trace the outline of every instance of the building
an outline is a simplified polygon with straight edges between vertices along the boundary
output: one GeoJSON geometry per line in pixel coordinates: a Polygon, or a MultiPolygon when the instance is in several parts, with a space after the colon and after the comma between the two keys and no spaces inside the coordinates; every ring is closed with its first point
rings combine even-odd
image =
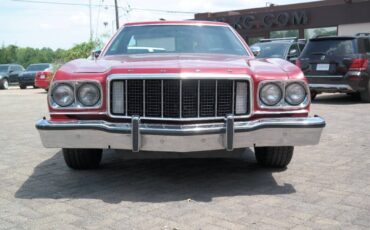
{"type": "Polygon", "coordinates": [[[206,13],[195,14],[195,20],[207,20],[227,22],[237,30],[246,40],[250,45],[263,38],[295,37],[308,39],[320,35],[354,35],[357,33],[370,33],[370,0],[327,0],[314,2],[286,5],[272,5],[268,7],[230,11],[226,12],[206,13]]]}

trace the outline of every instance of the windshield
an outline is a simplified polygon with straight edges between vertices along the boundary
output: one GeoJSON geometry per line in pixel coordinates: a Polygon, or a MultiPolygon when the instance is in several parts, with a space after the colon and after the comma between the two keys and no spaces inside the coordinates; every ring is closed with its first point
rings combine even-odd
{"type": "Polygon", "coordinates": [[[354,39],[349,39],[345,40],[341,39],[326,39],[324,40],[310,40],[303,52],[301,57],[309,57],[313,55],[317,55],[338,56],[344,56],[349,55],[354,53],[354,39]]]}
{"type": "Polygon", "coordinates": [[[50,65],[48,64],[31,64],[33,65],[29,65],[26,70],[27,71],[42,71],[50,67],[50,65]]]}
{"type": "Polygon", "coordinates": [[[249,55],[242,44],[231,30],[230,28],[222,26],[209,26],[187,25],[151,25],[149,26],[133,26],[124,28],[114,40],[107,50],[106,55],[136,54],[153,53],[214,53],[240,55],[249,55]]]}
{"type": "Polygon", "coordinates": [[[259,46],[260,52],[257,57],[260,58],[284,58],[285,56],[285,54],[290,44],[286,43],[277,43],[270,42],[266,43],[258,43],[251,46],[252,50],[257,48],[257,50],[259,46]]]}
{"type": "Polygon", "coordinates": [[[0,65],[0,72],[8,72],[9,66],[10,65],[0,65]]]}

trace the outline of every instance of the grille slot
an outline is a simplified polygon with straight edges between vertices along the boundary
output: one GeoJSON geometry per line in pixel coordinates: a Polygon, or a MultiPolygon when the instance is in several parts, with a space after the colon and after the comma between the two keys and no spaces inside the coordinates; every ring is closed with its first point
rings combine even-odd
{"type": "Polygon", "coordinates": [[[236,117],[250,115],[250,82],[247,80],[237,80],[181,79],[150,79],[115,79],[110,82],[110,114],[115,117],[129,118],[134,115],[138,115],[143,118],[174,119],[218,119],[223,118],[227,115],[234,114],[236,117]],[[247,114],[235,114],[236,96],[236,82],[246,82],[247,94],[246,106],[247,110],[247,114]]]}
{"type": "Polygon", "coordinates": [[[217,116],[225,116],[229,114],[232,114],[232,110],[233,104],[232,105],[233,97],[233,81],[227,80],[219,80],[217,83],[217,116]]]}
{"type": "Polygon", "coordinates": [[[182,117],[186,118],[191,117],[197,117],[198,115],[198,80],[185,80],[187,81],[182,81],[182,117]]]}
{"type": "Polygon", "coordinates": [[[162,92],[161,85],[161,80],[145,80],[145,116],[152,117],[161,117],[162,112],[161,109],[161,102],[162,98],[161,93],[162,92]]]}
{"type": "Polygon", "coordinates": [[[204,81],[200,81],[200,113],[199,111],[200,117],[211,117],[215,116],[215,107],[216,93],[215,89],[216,85],[216,81],[214,80],[202,80],[204,81]]]}
{"type": "Polygon", "coordinates": [[[143,114],[143,81],[141,80],[127,80],[127,113],[129,116],[136,115],[142,116],[143,114]]]}
{"type": "Polygon", "coordinates": [[[178,80],[163,80],[163,117],[175,118],[179,118],[180,116],[180,81],[178,80]]]}

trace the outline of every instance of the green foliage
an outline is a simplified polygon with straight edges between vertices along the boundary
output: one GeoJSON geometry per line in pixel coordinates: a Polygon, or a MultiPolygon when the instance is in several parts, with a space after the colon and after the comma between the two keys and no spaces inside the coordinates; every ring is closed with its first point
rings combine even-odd
{"type": "Polygon", "coordinates": [[[0,64],[16,63],[24,66],[25,68],[29,65],[35,63],[49,63],[62,64],[75,59],[82,58],[86,58],[90,55],[92,50],[96,47],[101,45],[101,42],[97,41],[90,41],[88,42],[84,42],[76,45],[70,49],[66,50],[62,49],[53,50],[49,48],[45,48],[37,49],[28,47],[24,48],[13,45],[4,46],[4,44],[0,49],[0,64]]]}

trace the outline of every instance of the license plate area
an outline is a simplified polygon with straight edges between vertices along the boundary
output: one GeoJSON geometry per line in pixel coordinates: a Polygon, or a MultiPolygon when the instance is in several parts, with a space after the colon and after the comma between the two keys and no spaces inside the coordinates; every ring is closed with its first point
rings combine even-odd
{"type": "Polygon", "coordinates": [[[330,67],[330,64],[317,64],[316,69],[316,71],[329,71],[330,67]]]}

